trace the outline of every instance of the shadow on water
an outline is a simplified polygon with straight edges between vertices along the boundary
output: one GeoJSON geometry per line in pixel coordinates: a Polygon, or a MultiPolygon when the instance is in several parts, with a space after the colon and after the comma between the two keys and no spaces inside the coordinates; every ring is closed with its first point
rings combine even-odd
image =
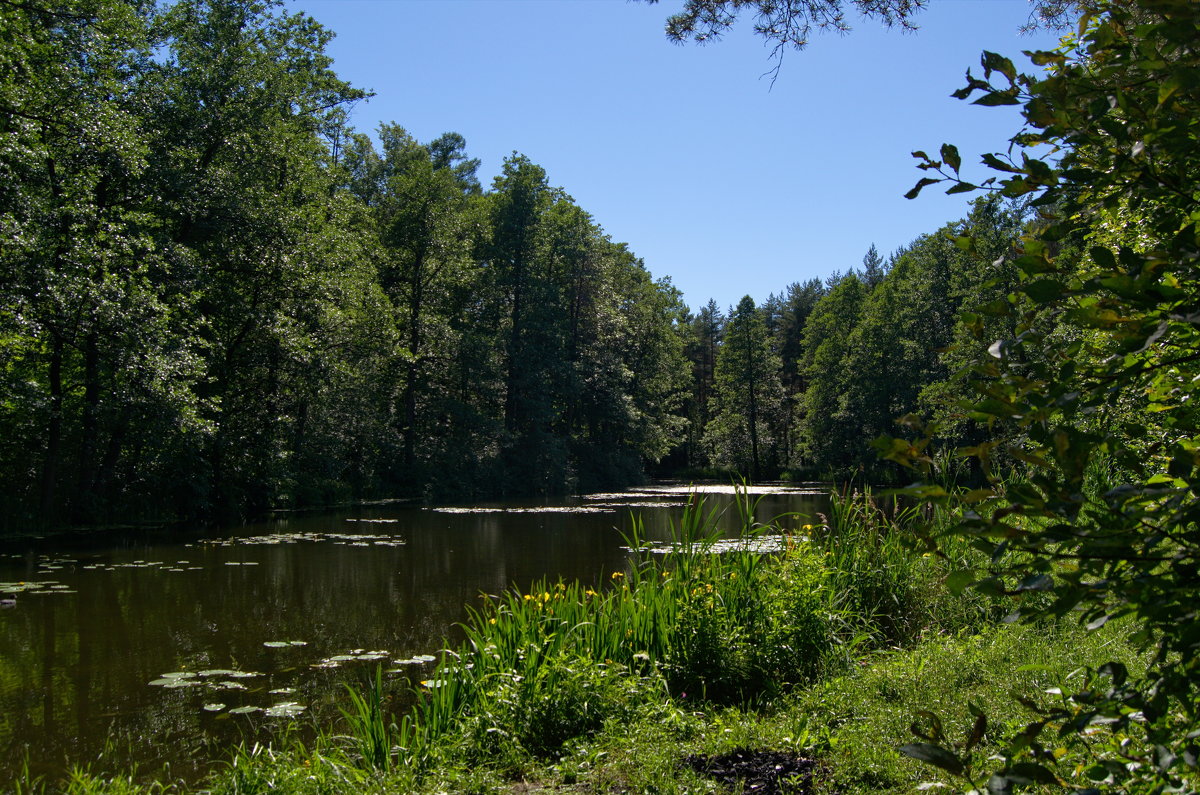
{"type": "MultiPolygon", "coordinates": [[[[95,539],[28,539],[0,549],[0,780],[13,780],[27,760],[31,773],[58,779],[73,765],[93,765],[99,770],[156,769],[169,764],[173,777],[194,778],[204,772],[191,760],[221,758],[228,746],[296,727],[302,734],[336,719],[341,682],[356,682],[377,664],[418,681],[428,674],[432,654],[457,639],[456,624],[478,597],[545,578],[577,580],[597,586],[627,563],[623,539],[632,511],[641,515],[648,540],[666,540],[688,497],[688,487],[666,484],[632,491],[547,502],[512,502],[424,508],[391,503],[318,514],[284,516],[256,525],[175,533],[168,540],[146,533],[118,542],[95,539]]],[[[761,487],[755,518],[761,522],[792,512],[810,517],[827,508],[826,487],[761,487]]],[[[724,528],[732,533],[738,520],[729,487],[703,487],[707,507],[725,511],[724,528]]]]}

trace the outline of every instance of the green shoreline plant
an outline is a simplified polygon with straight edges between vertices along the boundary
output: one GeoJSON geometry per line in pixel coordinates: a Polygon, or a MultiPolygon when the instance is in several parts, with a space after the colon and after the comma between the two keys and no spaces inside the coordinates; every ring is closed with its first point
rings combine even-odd
{"type": "Polygon", "coordinates": [[[868,650],[911,644],[941,621],[946,629],[980,625],[986,611],[976,603],[974,614],[936,596],[943,570],[941,561],[902,541],[908,523],[924,520],[909,508],[889,516],[867,491],[835,495],[830,515],[817,524],[798,524],[786,533],[779,523],[796,517],[780,517],[764,526],[754,522],[755,504],[743,493],[737,501],[743,546],[721,543],[717,515],[695,497],[673,529],[672,543],[666,552],[651,550],[637,521],[626,540],[632,553],[627,569],[608,574],[609,587],[597,590],[579,583],[545,582],[491,597],[468,613],[460,646],[443,652],[442,662],[422,685],[409,713],[391,723],[383,713],[382,679],[376,678],[364,692],[352,695],[353,710],[346,712],[357,754],[363,766],[385,772],[397,767],[421,773],[458,754],[482,763],[505,759],[556,758],[570,742],[588,737],[647,701],[743,706],[767,702],[797,687],[845,670],[868,650]],[[760,542],[766,536],[778,543],[778,553],[764,553],[760,542]]]}

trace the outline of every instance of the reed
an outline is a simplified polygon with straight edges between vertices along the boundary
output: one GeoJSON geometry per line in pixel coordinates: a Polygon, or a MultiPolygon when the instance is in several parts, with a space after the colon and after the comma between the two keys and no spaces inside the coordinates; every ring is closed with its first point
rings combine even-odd
{"type": "MultiPolygon", "coordinates": [[[[397,747],[401,745],[400,730],[395,723],[389,723],[385,707],[385,695],[381,667],[377,666],[373,677],[368,677],[364,687],[360,691],[345,685],[351,709],[341,709],[355,747],[364,766],[385,772],[390,772],[397,747]]],[[[405,715],[406,726],[411,722],[405,715]]]]}
{"type": "Polygon", "coordinates": [[[782,533],[788,516],[760,524],[755,519],[758,504],[742,491],[735,503],[743,547],[721,542],[721,516],[696,496],[671,529],[671,546],[663,553],[646,543],[643,524],[635,517],[625,538],[631,556],[625,569],[608,573],[600,590],[576,582],[544,581],[500,594],[469,610],[460,646],[446,651],[431,678],[422,683],[415,706],[398,724],[385,722],[379,673],[369,689],[352,695],[347,717],[358,755],[375,769],[425,769],[451,748],[554,756],[567,738],[588,735],[631,704],[630,691],[654,698],[693,699],[731,704],[744,703],[808,681],[841,666],[865,646],[900,642],[916,633],[922,614],[915,604],[935,570],[905,538],[904,523],[914,519],[903,511],[887,513],[866,490],[836,495],[825,523],[788,537],[782,553],[764,554],[755,542],[763,533],[782,533]]]}

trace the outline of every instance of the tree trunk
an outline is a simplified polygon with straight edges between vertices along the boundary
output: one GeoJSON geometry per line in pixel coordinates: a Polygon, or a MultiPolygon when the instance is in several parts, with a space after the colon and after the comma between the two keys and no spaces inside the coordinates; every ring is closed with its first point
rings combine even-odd
{"type": "Polygon", "coordinates": [[[82,417],[78,475],[76,491],[72,498],[72,511],[75,521],[94,521],[96,509],[95,488],[97,477],[97,456],[100,394],[98,338],[97,331],[93,330],[87,334],[84,349],[84,403],[82,417]]]}
{"type": "Polygon", "coordinates": [[[48,386],[50,402],[50,411],[47,426],[45,456],[43,465],[40,506],[41,521],[47,525],[53,524],[58,514],[56,502],[57,493],[58,463],[61,453],[63,401],[62,372],[63,343],[61,336],[52,331],[53,337],[48,376],[48,386]]]}

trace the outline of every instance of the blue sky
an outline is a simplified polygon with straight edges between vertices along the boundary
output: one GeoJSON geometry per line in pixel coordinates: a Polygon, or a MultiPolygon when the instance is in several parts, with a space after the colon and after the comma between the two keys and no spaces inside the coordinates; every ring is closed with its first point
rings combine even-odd
{"type": "Polygon", "coordinates": [[[795,282],[857,267],[873,242],[884,255],[964,213],[966,198],[928,191],[913,202],[902,197],[920,176],[909,152],[955,142],[967,163],[976,163],[981,152],[1002,151],[1020,121],[1012,108],[982,108],[949,98],[984,48],[1003,53],[1022,65],[1021,50],[1053,47],[1056,34],[1019,35],[1030,11],[1027,0],[932,0],[913,35],[886,29],[869,20],[854,20],[850,35],[817,34],[805,51],[787,53],[775,84],[762,75],[771,67],[769,48],[744,25],[715,44],[677,46],[664,39],[663,20],[681,3],[667,0],[656,5],[618,0],[289,0],[288,7],[304,11],[338,34],[329,49],[340,77],[377,95],[354,110],[353,125],[370,132],[381,122],[398,122],[423,142],[451,130],[464,135],[486,186],[515,149],[539,164],[616,240],[627,242],[656,277],[669,276],[694,309],[712,297],[724,308],[749,293],[757,302],[795,282]]]}

